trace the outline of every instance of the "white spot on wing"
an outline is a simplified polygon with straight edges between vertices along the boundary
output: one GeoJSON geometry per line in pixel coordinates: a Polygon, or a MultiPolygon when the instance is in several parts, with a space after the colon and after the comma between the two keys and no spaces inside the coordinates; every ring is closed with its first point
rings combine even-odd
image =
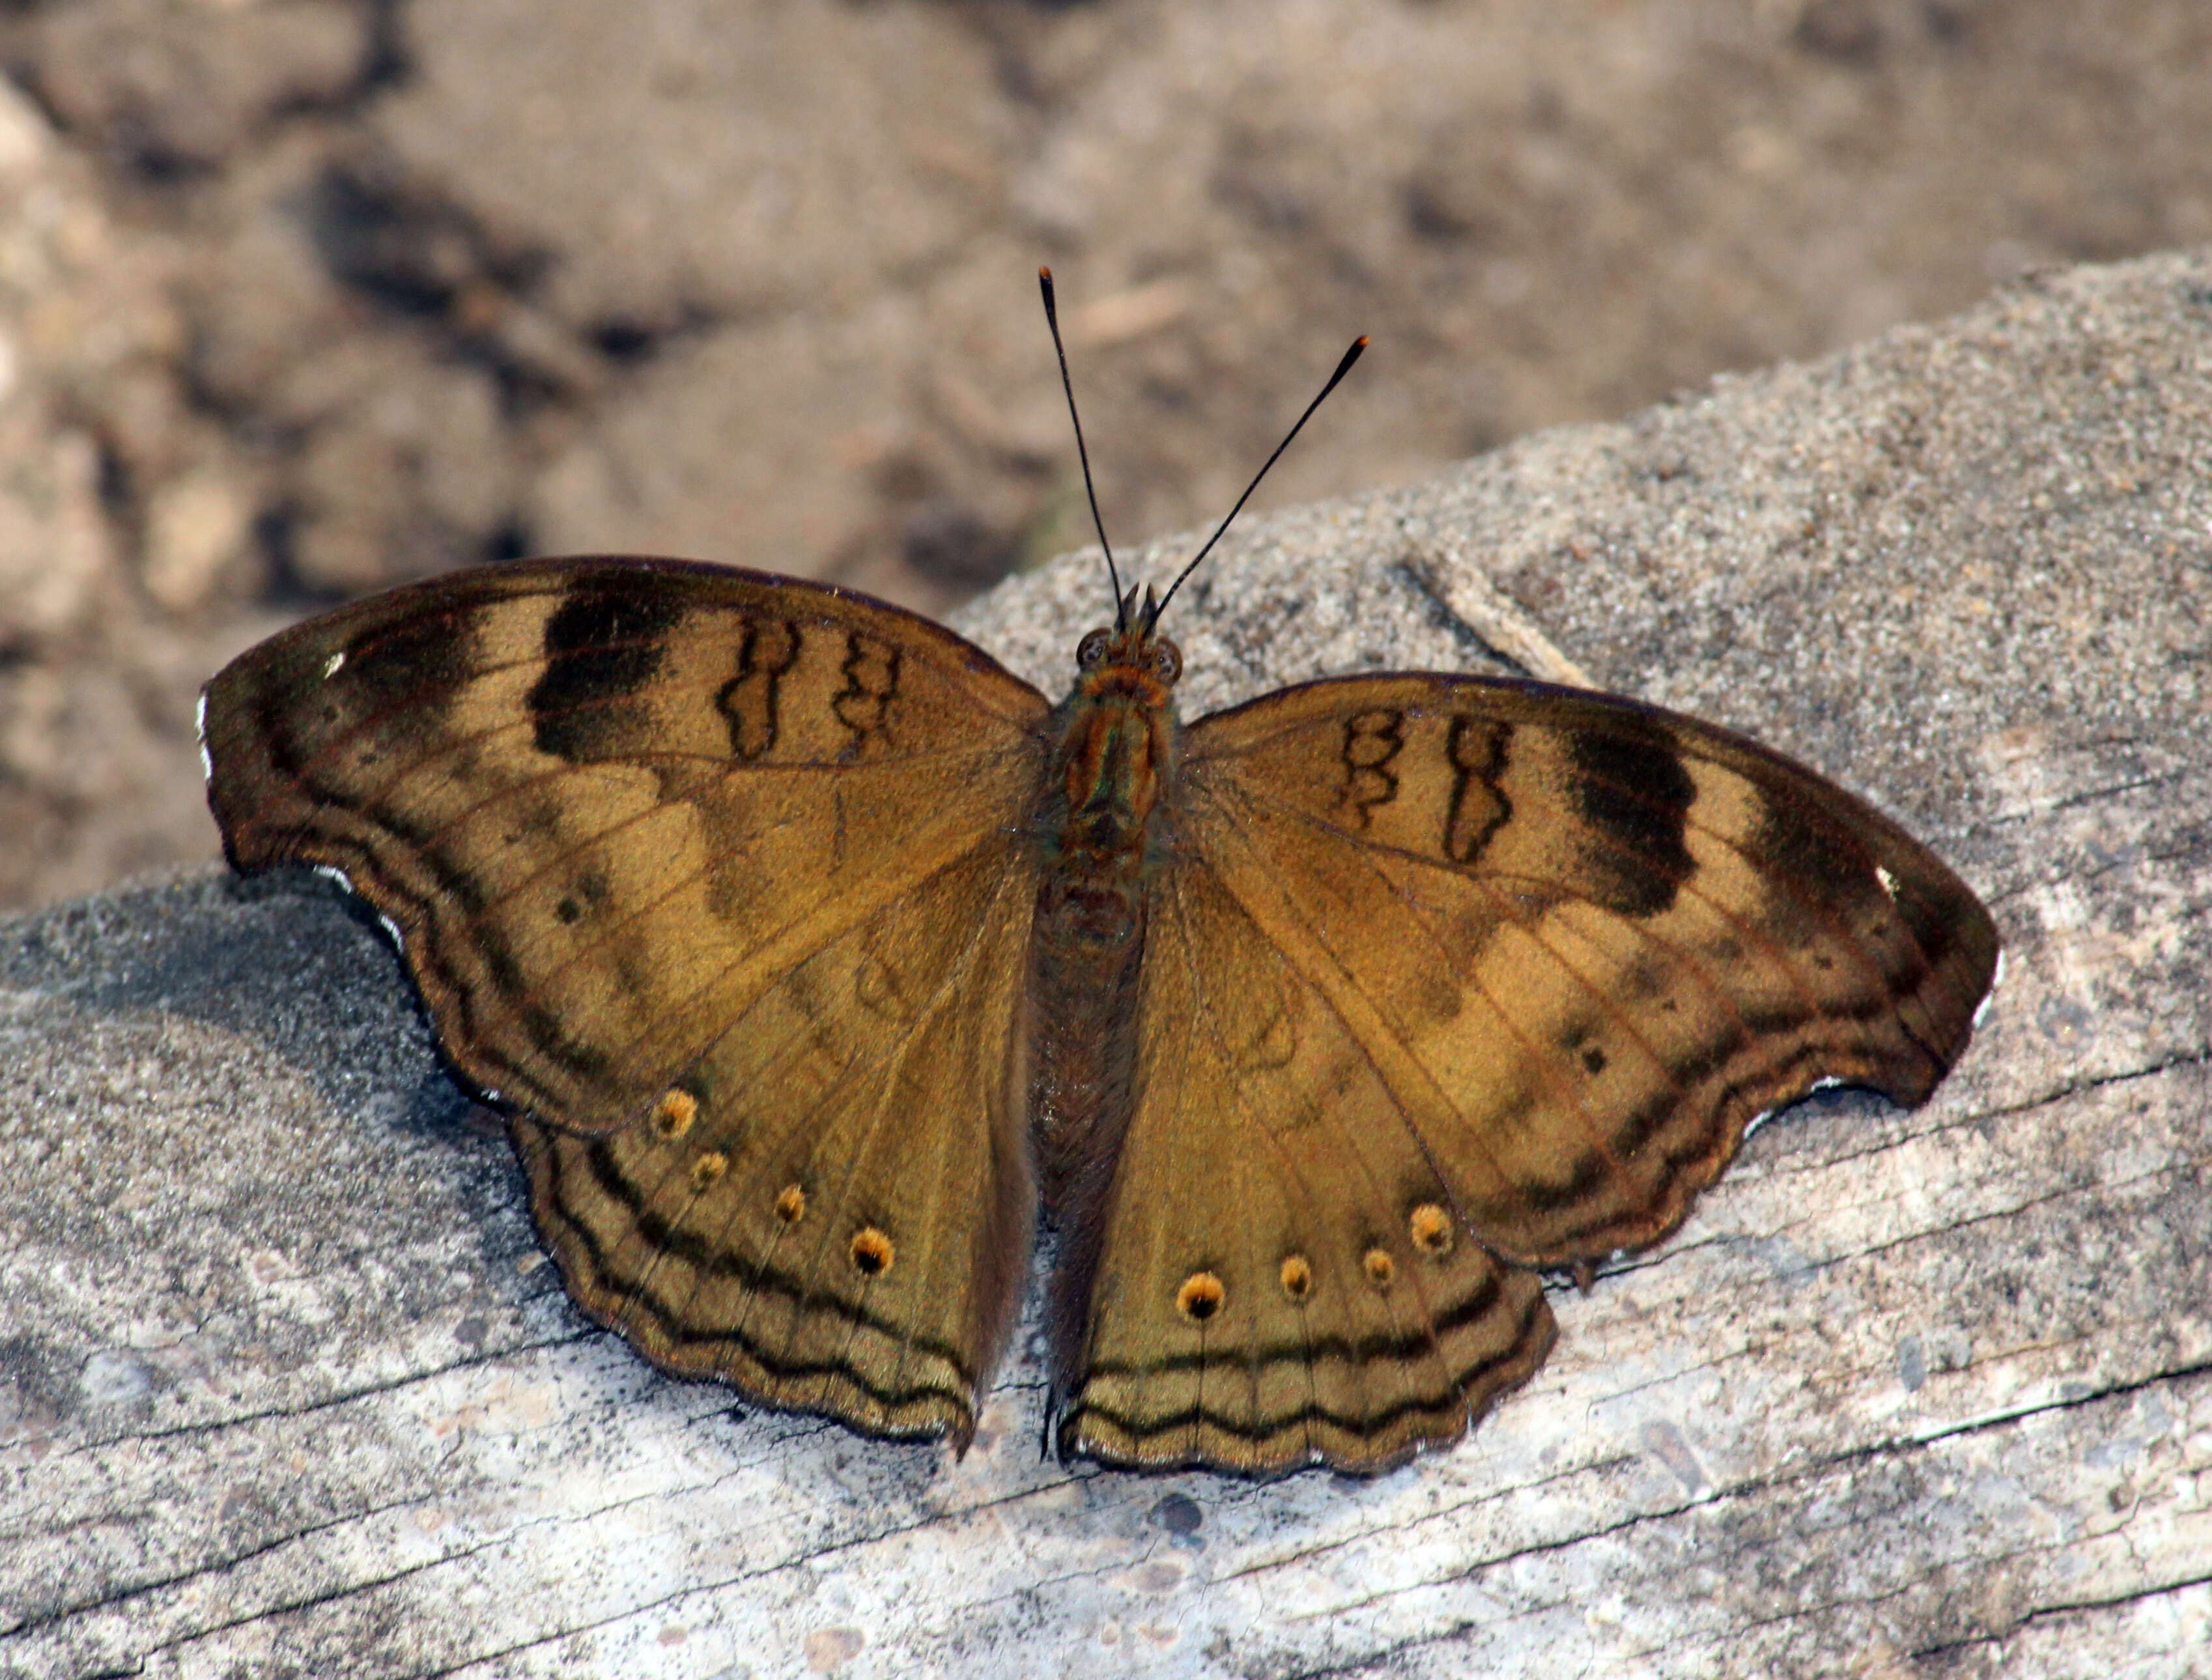
{"type": "MultiPolygon", "coordinates": [[[[344,870],[334,865],[324,864],[312,865],[313,874],[332,882],[349,895],[357,897],[361,895],[344,870]]],[[[403,953],[405,949],[404,935],[398,925],[388,916],[379,911],[376,919],[396,949],[403,953]]]]}
{"type": "Polygon", "coordinates": [[[1894,902],[1898,896],[1898,885],[1895,878],[1886,867],[1877,864],[1875,870],[1878,882],[1886,894],[1894,902]]]}
{"type": "MultiPolygon", "coordinates": [[[[361,896],[346,873],[337,866],[325,864],[313,865],[313,873],[332,882],[349,895],[357,897],[361,896]]],[[[377,919],[396,949],[404,952],[404,940],[402,931],[391,918],[380,911],[377,914],[377,919]]]]}
{"type": "Polygon", "coordinates": [[[323,668],[322,676],[326,681],[337,675],[345,664],[348,653],[342,649],[330,655],[323,668]]]}
{"type": "Polygon", "coordinates": [[[207,741],[206,728],[208,692],[204,688],[198,697],[195,718],[195,728],[204,780],[211,784],[213,773],[211,756],[207,741]]]}
{"type": "MultiPolygon", "coordinates": [[[[1756,1131],[1791,1104],[1785,1104],[1779,1107],[1763,1111],[1754,1116],[1747,1125],[1744,1134],[1747,1139],[1756,1131]]],[[[1816,1093],[1844,1086],[1845,1081],[1835,1076],[1825,1076],[1813,1083],[1803,1095],[1809,1095],[1816,1093]]]]}
{"type": "Polygon", "coordinates": [[[1976,1009],[1971,1022],[1971,1029],[1978,1030],[1990,1010],[1998,989],[2003,982],[2008,953],[2000,947],[1990,988],[1976,1009]]]}

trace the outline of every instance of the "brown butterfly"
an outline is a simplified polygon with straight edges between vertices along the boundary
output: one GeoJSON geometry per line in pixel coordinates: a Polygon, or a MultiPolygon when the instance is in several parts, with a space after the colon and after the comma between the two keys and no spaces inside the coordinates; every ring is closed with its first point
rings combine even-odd
{"type": "Polygon", "coordinates": [[[1040,1210],[1054,1245],[1048,1314],[1056,1446],[1118,1465],[1376,1471],[1455,1438],[1545,1358],[1555,1331],[1538,1270],[1588,1266],[1668,1235],[1762,1116],[1831,1082],[1922,1101],[1963,1050],[1998,956],[1987,912],[1946,865],[1879,813],[1808,770],[1724,730],[1616,697],[1523,682],[1421,672],[1310,682],[1182,725],[1171,700],[1181,657],[1158,630],[1165,598],[1115,589],[1116,620],[1079,642],[1073,688],[1058,707],[958,636],[890,605],[820,585],[668,560],[574,559],[486,567],[358,602],[279,634],[223,670],[203,701],[212,804],[236,868],[313,864],[368,901],[394,934],[454,1070],[509,1116],[540,1228],[578,1302],[662,1368],[882,1434],[971,1436],[1024,1289],[1040,1210]]]}

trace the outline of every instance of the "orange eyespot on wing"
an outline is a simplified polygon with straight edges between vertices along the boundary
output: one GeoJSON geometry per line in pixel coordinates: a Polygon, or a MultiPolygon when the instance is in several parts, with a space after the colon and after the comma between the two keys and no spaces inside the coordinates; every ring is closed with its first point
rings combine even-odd
{"type": "Polygon", "coordinates": [[[1224,1290],[1218,1277],[1208,1271],[1197,1271],[1188,1277],[1176,1293],[1176,1307],[1187,1319],[1201,1324],[1210,1319],[1221,1308],[1224,1296],[1224,1290]]]}
{"type": "Polygon", "coordinates": [[[848,1246],[853,1266],[862,1275],[872,1277],[880,1277],[890,1270],[895,1256],[895,1249],[890,1239],[879,1228],[871,1226],[864,1228],[854,1234],[848,1246]]]}
{"type": "Polygon", "coordinates": [[[1425,1203],[1414,1209],[1409,1218],[1409,1234],[1415,1246],[1431,1258],[1440,1258],[1450,1252],[1454,1240],[1451,1217],[1443,1209],[1432,1203],[1425,1203]]]}
{"type": "Polygon", "coordinates": [[[696,1116],[697,1102],[690,1094],[678,1089],[671,1090],[663,1096],[654,1110],[653,1125],[662,1137],[672,1140],[683,1137],[689,1130],[696,1116]]]}

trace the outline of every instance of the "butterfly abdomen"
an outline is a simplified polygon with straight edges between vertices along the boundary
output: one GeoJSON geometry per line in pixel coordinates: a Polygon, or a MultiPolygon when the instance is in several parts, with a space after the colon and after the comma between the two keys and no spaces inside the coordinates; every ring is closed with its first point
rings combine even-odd
{"type": "Polygon", "coordinates": [[[1060,738],[1042,820],[1048,846],[1033,922],[1030,972],[1037,1036],[1032,1044],[1032,1122],[1048,1209],[1116,1147],[1119,1125],[1126,1117],[1134,1044],[1133,990],[1144,946],[1146,858],[1171,747],[1174,725],[1166,686],[1142,670],[1116,663],[1086,671],[1060,714],[1060,738]]]}
{"type": "Polygon", "coordinates": [[[1136,1002],[1146,943],[1146,904],[1136,885],[1092,885],[1068,874],[1049,872],[1042,884],[1033,921],[1030,963],[1030,1135],[1045,1219],[1056,1234],[1055,1263],[1048,1299],[1056,1383],[1070,1374],[1097,1266],[1102,1226],[1133,1105],[1139,1037],[1136,1002]]]}

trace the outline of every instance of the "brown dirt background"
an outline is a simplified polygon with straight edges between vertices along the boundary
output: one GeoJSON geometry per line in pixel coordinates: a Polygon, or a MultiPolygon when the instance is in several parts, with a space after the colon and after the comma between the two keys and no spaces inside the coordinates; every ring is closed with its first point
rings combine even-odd
{"type": "Polygon", "coordinates": [[[1275,505],[1412,480],[1536,427],[1625,414],[1724,371],[1813,355],[1955,308],[2024,270],[2212,239],[2212,9],[2197,0],[0,0],[0,898],[37,904],[214,852],[191,737],[193,691],[221,660],[292,616],[382,584],[523,553],[603,549],[690,554],[849,582],[935,611],[1088,534],[1032,275],[1055,266],[1109,525],[1125,542],[1217,516],[1352,335],[1376,348],[1262,494],[1275,505]]]}

